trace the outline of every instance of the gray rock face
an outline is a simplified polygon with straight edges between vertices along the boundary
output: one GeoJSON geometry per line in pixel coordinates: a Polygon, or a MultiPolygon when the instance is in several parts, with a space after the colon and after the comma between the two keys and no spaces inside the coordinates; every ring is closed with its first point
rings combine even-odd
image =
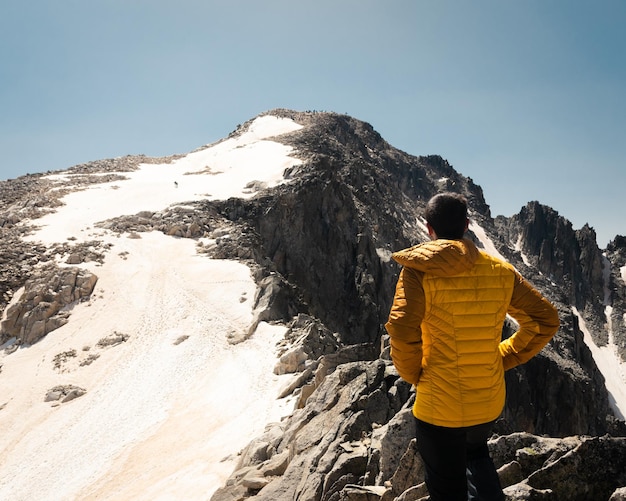
{"type": "Polygon", "coordinates": [[[46,402],[56,402],[65,403],[84,395],[87,391],[85,389],[77,386],[71,385],[62,385],[60,386],[56,386],[50,389],[47,393],[44,400],[46,402]]]}
{"type": "Polygon", "coordinates": [[[554,499],[566,499],[574,501],[594,499],[608,499],[618,486],[626,485],[626,437],[595,437],[593,438],[582,438],[580,444],[557,459],[553,457],[546,461],[540,469],[530,474],[526,482],[535,489],[544,490],[549,489],[558,494],[554,499]]]}
{"type": "Polygon", "coordinates": [[[605,292],[610,289],[606,279],[611,275],[605,269],[605,259],[597,245],[595,231],[587,225],[579,230],[574,230],[571,223],[552,209],[532,201],[516,215],[512,217],[508,225],[508,238],[513,241],[518,241],[520,249],[539,272],[562,285],[563,291],[567,296],[567,303],[585,314],[586,320],[594,325],[599,344],[606,344],[606,332],[603,328],[606,321],[604,314],[605,292]]]}
{"type": "Polygon", "coordinates": [[[66,307],[91,295],[97,281],[97,277],[89,271],[76,267],[63,268],[49,267],[47,271],[30,279],[25,283],[23,292],[18,301],[10,306],[6,312],[6,317],[0,324],[0,343],[13,337],[18,338],[22,344],[30,345],[36,342],[48,333],[67,323],[69,314],[66,307]]]}
{"type": "Polygon", "coordinates": [[[626,319],[624,315],[626,311],[626,277],[620,272],[626,265],[626,237],[622,236],[617,236],[608,246],[605,253],[606,257],[605,266],[605,270],[610,267],[610,273],[607,273],[608,279],[607,289],[608,295],[607,301],[611,306],[610,314],[608,319],[614,336],[614,341],[623,360],[626,360],[626,319]]]}

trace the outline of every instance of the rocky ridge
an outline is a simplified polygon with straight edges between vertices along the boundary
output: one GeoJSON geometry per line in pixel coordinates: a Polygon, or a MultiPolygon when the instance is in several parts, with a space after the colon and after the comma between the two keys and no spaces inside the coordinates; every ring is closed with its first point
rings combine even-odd
{"type": "MultiPolygon", "coordinates": [[[[384,325],[399,268],[388,258],[392,251],[427,239],[420,217],[425,201],[442,189],[462,192],[469,200],[472,219],[483,228],[496,247],[559,307],[563,326],[547,348],[529,363],[507,374],[508,401],[491,445],[510,499],[606,499],[626,481],[612,466],[624,464],[624,424],[613,415],[603,378],[586,346],[573,305],[580,311],[598,344],[607,344],[610,336],[623,356],[626,347],[624,321],[626,287],[620,271],[626,262],[625,239],[618,236],[604,252],[598,249],[592,228],[573,230],[570,222],[551,209],[533,201],[512,218],[493,218],[480,188],[438,156],[414,157],[392,147],[368,124],[343,115],[275,110],[267,113],[293,119],[305,128],[280,137],[279,141],[293,146],[304,163],[285,172],[288,183],[261,191],[249,200],[202,201],[102,222],[102,227],[130,235],[155,230],[180,238],[210,237],[211,245],[198,245],[198,251],[214,258],[238,259],[250,264],[260,289],[255,300],[258,319],[289,325],[276,373],[297,372],[297,380],[282,393],[298,395],[297,409],[285,422],[273,424],[241,453],[238,468],[213,500],[240,499],[419,499],[425,495],[410,424],[411,389],[396,374],[386,354],[384,325]],[[579,483],[561,482],[574,470],[579,483]]],[[[63,190],[41,175],[1,182],[0,312],[4,310],[17,290],[28,283],[59,284],[60,270],[40,272],[39,265],[63,256],[68,264],[107,258],[97,241],[78,247],[69,242],[53,249],[24,244],[20,238],[26,230],[19,222],[54,209],[63,190]]],[[[70,168],[88,184],[119,176],[151,158],[125,157],[70,168]]],[[[17,324],[24,344],[36,342],[38,336],[26,320],[36,304],[24,294],[0,329],[1,341],[17,336],[17,324]]],[[[58,302],[60,311],[94,291],[79,285],[58,302]]],[[[246,131],[246,122],[233,135],[246,131]]],[[[480,237],[471,235],[480,246],[480,237]]]]}

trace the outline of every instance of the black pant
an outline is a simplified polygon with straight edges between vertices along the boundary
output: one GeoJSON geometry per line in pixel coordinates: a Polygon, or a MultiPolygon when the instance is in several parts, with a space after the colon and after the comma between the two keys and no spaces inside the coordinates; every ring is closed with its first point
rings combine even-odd
{"type": "Polygon", "coordinates": [[[470,427],[452,428],[436,426],[417,419],[417,446],[425,465],[426,481],[431,501],[503,501],[504,497],[495,467],[490,457],[487,442],[491,432],[492,422],[470,427]]]}

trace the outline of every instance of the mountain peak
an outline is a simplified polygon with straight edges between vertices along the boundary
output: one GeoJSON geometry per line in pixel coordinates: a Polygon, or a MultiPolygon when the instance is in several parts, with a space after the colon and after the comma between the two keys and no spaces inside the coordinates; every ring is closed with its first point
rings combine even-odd
{"type": "MultiPolygon", "coordinates": [[[[202,499],[225,483],[240,450],[246,449],[239,461],[259,462],[275,477],[278,490],[311,469],[311,494],[335,496],[321,479],[338,474],[339,455],[327,470],[281,452],[295,449],[303,422],[327,423],[313,428],[343,437],[336,451],[351,454],[360,476],[383,487],[394,475],[385,464],[361,461],[383,453],[377,429],[402,418],[412,391],[390,367],[384,329],[399,268],[389,257],[393,251],[427,240],[422,208],[431,196],[444,190],[462,193],[469,201],[472,224],[468,236],[486,251],[506,257],[558,306],[562,319],[561,331],[539,357],[507,376],[509,399],[497,430],[502,434],[600,435],[619,430],[626,397],[620,393],[619,375],[626,344],[623,244],[618,238],[605,256],[597,247],[592,228],[577,230],[554,210],[532,201],[514,217],[492,219],[481,188],[438,155],[412,156],[393,147],[368,123],[337,113],[278,109],[265,112],[237,127],[227,138],[185,154],[158,159],[130,156],[87,163],[63,171],[0,182],[0,312],[0,427],[9,431],[0,437],[0,497],[11,499],[42,497],[107,497],[117,485],[121,496],[131,498],[181,494],[181,485],[194,485],[182,494],[187,499],[202,499]],[[345,438],[333,423],[349,425],[352,435],[345,438]],[[270,422],[269,436],[254,442],[270,422]],[[346,395],[339,400],[326,398],[330,393],[346,395]]],[[[311,440],[311,454],[319,458],[324,441],[311,440]]],[[[263,482],[244,491],[248,497],[264,486],[263,482]]]]}

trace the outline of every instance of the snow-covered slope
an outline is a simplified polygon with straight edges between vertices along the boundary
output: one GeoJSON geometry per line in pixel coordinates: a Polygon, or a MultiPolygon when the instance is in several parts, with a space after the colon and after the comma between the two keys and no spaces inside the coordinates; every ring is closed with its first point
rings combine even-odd
{"type": "Polygon", "coordinates": [[[607,345],[603,346],[597,346],[587,327],[583,317],[574,306],[572,310],[578,319],[580,328],[583,333],[585,343],[589,348],[596,363],[605,380],[606,387],[609,393],[610,403],[615,414],[618,419],[624,420],[626,413],[626,365],[621,361],[611,332],[609,330],[609,340],[607,345]]]}
{"type": "MultiPolygon", "coordinates": [[[[141,211],[158,211],[170,205],[193,200],[208,199],[221,200],[233,197],[247,198],[254,194],[253,183],[272,186],[285,181],[282,175],[286,168],[302,162],[290,155],[292,148],[266,138],[297,130],[302,127],[291,120],[269,116],[263,116],[256,119],[244,133],[239,136],[222,141],[210,147],[197,150],[171,163],[159,164],[142,164],[138,170],[124,174],[128,180],[100,184],[67,195],[63,200],[66,205],[53,214],[41,218],[33,223],[43,228],[31,238],[47,242],[62,242],[71,237],[80,240],[92,238],[88,232],[94,223],[123,215],[135,214],[141,211]]],[[[49,178],[71,179],[69,175],[57,175],[49,178]]]]}
{"type": "Polygon", "coordinates": [[[291,376],[273,376],[277,343],[283,336],[284,328],[261,323],[250,340],[233,346],[227,342],[227,335],[247,331],[252,323],[252,305],[256,287],[247,267],[237,262],[212,260],[196,253],[195,240],[171,238],[155,231],[134,239],[93,228],[96,222],[145,210],[158,210],[190,200],[249,196],[248,183],[254,181],[271,185],[281,182],[284,168],[300,162],[289,156],[290,148],[267,138],[300,128],[294,121],[268,116],[257,118],[244,134],[190,154],[172,164],[142,166],[125,180],[96,185],[67,195],[58,211],[32,222],[42,227],[31,239],[51,244],[73,238],[79,241],[97,239],[112,245],[102,265],[85,263],[99,278],[90,301],[73,306],[69,322],[31,347],[1,351],[0,406],[0,499],[12,500],[125,499],[208,499],[232,471],[234,455],[269,423],[292,411],[289,403],[275,398],[291,376]],[[48,390],[59,385],[73,385],[87,390],[84,396],[68,402],[44,401],[48,390]],[[127,341],[108,345],[98,341],[122,334],[127,341]]]}

